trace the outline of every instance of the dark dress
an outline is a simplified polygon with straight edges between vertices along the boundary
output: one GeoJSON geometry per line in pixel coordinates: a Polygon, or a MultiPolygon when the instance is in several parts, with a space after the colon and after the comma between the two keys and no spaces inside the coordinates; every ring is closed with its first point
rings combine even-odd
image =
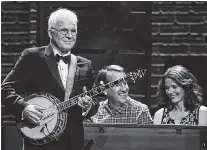
{"type": "MultiPolygon", "coordinates": [[[[198,125],[199,109],[201,107],[195,107],[197,108],[192,111],[187,115],[181,119],[180,124],[187,125],[198,125]]],[[[166,108],[164,108],[163,114],[161,122],[161,124],[175,124],[174,120],[170,117],[169,112],[170,111],[166,108]]]]}

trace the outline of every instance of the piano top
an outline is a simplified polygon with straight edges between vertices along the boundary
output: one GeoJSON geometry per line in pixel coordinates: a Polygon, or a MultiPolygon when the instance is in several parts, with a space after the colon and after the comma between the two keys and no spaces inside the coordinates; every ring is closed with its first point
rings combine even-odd
{"type": "Polygon", "coordinates": [[[106,123],[102,124],[98,123],[84,123],[84,127],[109,127],[124,128],[165,128],[180,129],[202,129],[207,130],[207,126],[190,125],[169,125],[165,124],[167,125],[162,124],[162,125],[146,124],[145,125],[141,124],[140,125],[136,124],[113,124],[109,123],[111,124],[106,123]]]}

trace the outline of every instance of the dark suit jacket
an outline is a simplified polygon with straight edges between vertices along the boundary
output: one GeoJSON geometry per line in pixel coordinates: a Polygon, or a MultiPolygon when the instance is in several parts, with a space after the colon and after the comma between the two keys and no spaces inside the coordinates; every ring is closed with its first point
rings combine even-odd
{"type": "MultiPolygon", "coordinates": [[[[50,45],[46,47],[31,48],[24,50],[21,56],[14,67],[5,79],[2,84],[2,104],[6,105],[11,112],[15,117],[18,122],[21,118],[22,111],[26,105],[20,105],[15,102],[25,97],[38,92],[43,92],[52,94],[60,100],[63,101],[65,92],[58,70],[57,64],[54,57],[52,48],[50,45]]],[[[69,116],[68,119],[68,123],[66,129],[63,134],[57,142],[43,146],[33,146],[29,144],[25,140],[25,149],[36,150],[51,150],[55,149],[62,150],[70,150],[68,149],[77,150],[83,150],[84,135],[82,121],[83,121],[82,112],[81,108],[76,105],[68,109],[69,116]]],[[[75,95],[82,93],[83,86],[87,86],[87,89],[91,89],[93,82],[93,71],[92,66],[90,61],[83,57],[77,56],[77,69],[75,77],[74,85],[71,96],[72,97],[75,95]]],[[[87,116],[88,117],[95,114],[97,110],[98,106],[97,104],[92,107],[87,116]]]]}

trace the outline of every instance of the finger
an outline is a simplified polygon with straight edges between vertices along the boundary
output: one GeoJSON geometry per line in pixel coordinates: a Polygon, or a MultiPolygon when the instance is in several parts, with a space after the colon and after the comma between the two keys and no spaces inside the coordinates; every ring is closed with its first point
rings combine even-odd
{"type": "Polygon", "coordinates": [[[87,96],[85,96],[84,99],[84,104],[88,105],[88,106],[92,105],[93,100],[92,99],[91,97],[87,96]]]}
{"type": "Polygon", "coordinates": [[[81,99],[84,105],[87,105],[89,103],[88,99],[87,99],[84,97],[81,98],[81,99]]]}
{"type": "Polygon", "coordinates": [[[90,103],[88,100],[83,97],[84,98],[81,98],[80,102],[83,102],[81,104],[84,109],[88,107],[89,107],[90,103]]]}
{"type": "Polygon", "coordinates": [[[36,107],[34,108],[40,112],[44,112],[42,111],[45,110],[45,108],[41,106],[37,105],[33,106],[36,107]]]}
{"type": "Polygon", "coordinates": [[[37,116],[40,117],[42,116],[42,112],[37,111],[39,110],[34,109],[34,110],[28,112],[32,113],[37,116]]]}
{"type": "Polygon", "coordinates": [[[87,99],[85,100],[91,101],[93,99],[87,95],[86,94],[83,98],[87,99]]]}
{"type": "Polygon", "coordinates": [[[37,125],[41,122],[34,120],[36,119],[30,118],[28,119],[32,124],[37,125]]]}
{"type": "Polygon", "coordinates": [[[87,91],[87,89],[85,85],[83,88],[83,93],[86,93],[87,91]]]}
{"type": "Polygon", "coordinates": [[[41,112],[38,112],[34,107],[34,106],[30,107],[29,107],[24,110],[24,111],[26,115],[27,116],[34,113],[35,115],[40,116],[41,116],[41,112]]]}
{"type": "Polygon", "coordinates": [[[28,118],[33,120],[37,122],[38,121],[40,121],[40,117],[39,117],[35,114],[33,113],[29,113],[28,116],[28,118]]]}
{"type": "Polygon", "coordinates": [[[40,110],[44,110],[46,108],[38,105],[34,105],[36,109],[40,110]]]}
{"type": "Polygon", "coordinates": [[[81,106],[79,107],[84,108],[83,103],[82,105],[81,101],[78,101],[78,106],[81,106]]]}
{"type": "Polygon", "coordinates": [[[81,98],[82,97],[78,97],[78,104],[79,106],[83,106],[83,102],[81,98]]]}
{"type": "Polygon", "coordinates": [[[87,109],[89,106],[85,104],[80,104],[78,101],[78,105],[83,109],[87,109]]]}
{"type": "Polygon", "coordinates": [[[33,113],[37,115],[37,116],[41,116],[42,113],[37,110],[35,105],[30,105],[26,107],[25,110],[26,113],[33,113]]]}

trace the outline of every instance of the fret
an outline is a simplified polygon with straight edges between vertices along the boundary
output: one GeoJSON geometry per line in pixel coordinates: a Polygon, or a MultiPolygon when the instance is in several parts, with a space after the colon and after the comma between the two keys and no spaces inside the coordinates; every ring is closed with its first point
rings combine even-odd
{"type": "Polygon", "coordinates": [[[121,83],[125,81],[124,78],[122,78],[120,79],[116,81],[115,80],[115,85],[119,85],[121,83]]]}
{"type": "Polygon", "coordinates": [[[68,108],[66,107],[66,103],[63,103],[63,109],[64,109],[68,108]]]}
{"type": "Polygon", "coordinates": [[[64,103],[62,103],[62,110],[64,110],[64,103]]]}
{"type": "Polygon", "coordinates": [[[122,82],[126,82],[125,78],[121,78],[123,79],[118,80],[119,84],[122,82]]]}
{"type": "Polygon", "coordinates": [[[91,94],[91,90],[89,91],[87,91],[86,94],[90,97],[94,96],[91,94]]]}
{"type": "Polygon", "coordinates": [[[105,89],[109,89],[110,87],[109,83],[108,85],[107,83],[105,86],[105,89]]]}
{"type": "Polygon", "coordinates": [[[67,107],[67,103],[63,103],[65,104],[63,106],[65,110],[67,107]]]}
{"type": "Polygon", "coordinates": [[[99,88],[101,91],[102,92],[106,90],[106,87],[104,85],[100,85],[102,86],[99,86],[99,88]]]}
{"type": "Polygon", "coordinates": [[[62,103],[61,102],[60,108],[62,111],[63,107],[62,103]]]}
{"type": "Polygon", "coordinates": [[[78,99],[78,96],[75,97],[70,99],[69,100],[69,106],[72,106],[77,103],[78,99]]]}
{"type": "Polygon", "coordinates": [[[93,93],[93,95],[95,95],[99,94],[98,89],[97,91],[97,87],[92,89],[93,93]]]}
{"type": "Polygon", "coordinates": [[[77,103],[77,101],[73,101],[70,103],[70,107],[76,105],[77,103]]]}
{"type": "Polygon", "coordinates": [[[62,109],[64,109],[64,103],[62,103],[62,109]]]}
{"type": "Polygon", "coordinates": [[[60,109],[62,112],[63,108],[62,105],[60,105],[60,109]]]}
{"type": "Polygon", "coordinates": [[[68,105],[68,103],[66,101],[64,104],[64,109],[66,109],[68,105]]]}
{"type": "Polygon", "coordinates": [[[109,84],[108,82],[109,87],[113,87],[115,85],[114,82],[110,82],[109,84]]]}
{"type": "Polygon", "coordinates": [[[79,96],[82,97],[83,97],[87,95],[87,93],[83,93],[79,96]]]}
{"type": "Polygon", "coordinates": [[[58,104],[57,107],[58,111],[60,111],[60,106],[58,104]]]}
{"type": "Polygon", "coordinates": [[[66,105],[67,103],[67,108],[71,105],[67,102],[66,105]]]}
{"type": "Polygon", "coordinates": [[[67,107],[71,106],[72,105],[70,101],[70,99],[67,103],[66,101],[67,105],[67,107]]]}
{"type": "Polygon", "coordinates": [[[69,107],[71,104],[70,100],[66,101],[65,104],[66,102],[69,107]]]}

